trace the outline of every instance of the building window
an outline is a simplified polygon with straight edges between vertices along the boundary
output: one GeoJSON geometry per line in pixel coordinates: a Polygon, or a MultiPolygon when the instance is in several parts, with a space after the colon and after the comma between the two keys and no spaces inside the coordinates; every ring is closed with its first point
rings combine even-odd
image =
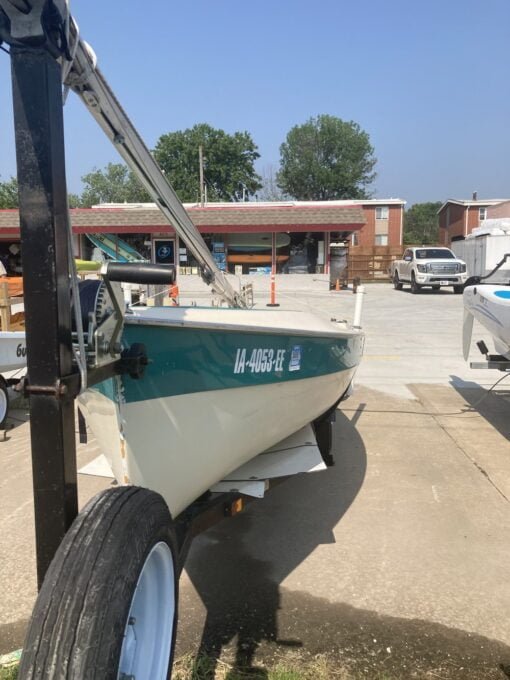
{"type": "Polygon", "coordinates": [[[355,246],[359,245],[359,236],[358,232],[354,232],[352,235],[351,242],[353,246],[355,246]]]}
{"type": "Polygon", "coordinates": [[[485,207],[480,207],[479,210],[479,221],[481,222],[485,220],[487,216],[487,208],[485,207]]]}
{"type": "Polygon", "coordinates": [[[378,246],[384,246],[388,245],[388,235],[386,234],[376,234],[375,237],[375,245],[378,246]]]}
{"type": "Polygon", "coordinates": [[[387,220],[389,216],[389,210],[388,206],[377,206],[376,209],[376,219],[382,219],[387,220]]]}

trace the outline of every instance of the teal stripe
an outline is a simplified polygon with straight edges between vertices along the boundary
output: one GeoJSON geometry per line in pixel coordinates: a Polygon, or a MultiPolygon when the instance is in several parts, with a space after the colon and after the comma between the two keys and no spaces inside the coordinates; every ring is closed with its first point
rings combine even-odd
{"type": "MultiPolygon", "coordinates": [[[[127,403],[191,393],[276,383],[320,376],[354,368],[358,364],[361,351],[361,338],[357,336],[343,338],[311,337],[248,333],[227,331],[153,326],[125,325],[123,338],[126,346],[136,342],[145,344],[150,362],[141,381],[123,377],[124,398],[127,403]],[[263,350],[268,350],[266,354],[266,370],[256,370],[263,369],[263,350]],[[242,359],[245,355],[244,372],[242,359]],[[260,356],[257,363],[257,352],[260,356]]],[[[110,398],[114,397],[110,386],[103,384],[100,390],[110,398]]]]}

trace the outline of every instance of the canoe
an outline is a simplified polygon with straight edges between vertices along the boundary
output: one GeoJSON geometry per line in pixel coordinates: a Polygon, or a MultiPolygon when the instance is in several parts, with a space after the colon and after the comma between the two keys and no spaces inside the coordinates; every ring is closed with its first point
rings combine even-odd
{"type": "Polygon", "coordinates": [[[96,233],[98,234],[87,234],[88,239],[98,248],[102,250],[107,256],[116,261],[123,262],[143,262],[147,260],[137,251],[131,246],[117,236],[112,234],[96,233]]]}
{"type": "Polygon", "coordinates": [[[79,259],[75,259],[76,268],[77,272],[98,271],[101,267],[102,263],[95,261],[90,261],[79,259]]]}
{"type": "MultiPolygon", "coordinates": [[[[255,253],[246,253],[242,254],[230,254],[226,257],[228,262],[234,264],[249,264],[253,263],[264,264],[268,263],[271,264],[272,260],[272,256],[270,255],[255,253]]],[[[289,255],[276,255],[276,262],[281,263],[285,262],[289,259],[289,255]]]]}
{"type": "MultiPolygon", "coordinates": [[[[229,250],[235,250],[241,252],[255,252],[261,250],[271,250],[272,246],[272,233],[234,233],[226,235],[225,242],[229,250]]],[[[290,245],[290,235],[286,233],[276,233],[276,249],[290,245]]]]}
{"type": "Polygon", "coordinates": [[[0,284],[7,284],[8,288],[8,292],[10,297],[19,297],[23,296],[23,277],[19,276],[0,276],[0,284]]]}

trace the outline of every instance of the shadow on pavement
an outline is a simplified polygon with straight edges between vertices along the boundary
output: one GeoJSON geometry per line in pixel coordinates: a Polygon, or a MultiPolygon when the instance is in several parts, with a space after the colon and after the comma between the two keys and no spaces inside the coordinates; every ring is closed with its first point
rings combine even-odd
{"type": "Polygon", "coordinates": [[[28,623],[27,619],[5,624],[0,624],[0,655],[7,654],[21,648],[23,643],[28,623]]]}
{"type": "MultiPolygon", "coordinates": [[[[450,381],[452,386],[465,401],[469,408],[477,412],[501,434],[510,441],[510,419],[508,416],[510,409],[510,390],[502,390],[500,387],[497,392],[491,392],[479,386],[477,383],[464,381],[456,376],[452,375],[450,381]]],[[[494,382],[504,376],[498,371],[493,371],[494,375],[494,382]]],[[[507,379],[509,387],[510,385],[510,375],[507,379]]],[[[505,383],[502,380],[502,387],[505,383]]]]}
{"type": "MultiPolygon", "coordinates": [[[[433,289],[430,287],[424,287],[419,290],[419,292],[413,295],[426,295],[428,294],[436,296],[451,295],[455,294],[452,288],[448,287],[444,287],[439,289],[433,289]]],[[[404,292],[409,294],[413,294],[410,286],[406,286],[398,292],[404,292]]]]}
{"type": "MultiPolygon", "coordinates": [[[[303,663],[324,654],[340,677],[373,680],[399,680],[440,678],[444,680],[501,680],[510,677],[510,647],[502,643],[482,636],[428,621],[380,615],[373,611],[358,609],[344,603],[335,603],[300,592],[289,592],[282,588],[281,598],[284,605],[279,621],[280,634],[283,638],[291,631],[296,637],[307,638],[306,651],[300,649],[299,658],[303,663]]],[[[260,665],[272,663],[275,656],[292,658],[291,654],[264,645],[260,650],[257,660],[260,665]]]]}
{"type": "Polygon", "coordinates": [[[8,440],[10,431],[26,423],[29,419],[29,413],[27,408],[16,408],[10,407],[7,418],[5,429],[0,430],[0,442],[8,440]]]}
{"type": "MultiPolygon", "coordinates": [[[[246,512],[217,526],[195,540],[186,565],[186,570],[207,611],[199,652],[218,660],[223,648],[235,640],[235,668],[250,669],[257,649],[263,641],[287,647],[303,647],[299,639],[280,639],[277,617],[280,606],[280,584],[318,545],[335,542],[333,529],[353,502],[361,487],[366,472],[366,454],[364,445],[354,426],[346,416],[338,412],[334,432],[335,466],[324,471],[292,478],[270,492],[265,499],[251,505],[246,512]]],[[[210,677],[215,677],[213,668],[210,677]]]]}

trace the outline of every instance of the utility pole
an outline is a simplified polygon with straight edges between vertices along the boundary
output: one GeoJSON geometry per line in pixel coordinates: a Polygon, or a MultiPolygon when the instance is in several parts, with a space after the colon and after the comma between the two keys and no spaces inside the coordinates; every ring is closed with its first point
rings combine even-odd
{"type": "Polygon", "coordinates": [[[204,207],[205,194],[204,187],[204,166],[203,149],[202,145],[199,145],[199,159],[200,193],[200,199],[201,207],[204,207]]]}

